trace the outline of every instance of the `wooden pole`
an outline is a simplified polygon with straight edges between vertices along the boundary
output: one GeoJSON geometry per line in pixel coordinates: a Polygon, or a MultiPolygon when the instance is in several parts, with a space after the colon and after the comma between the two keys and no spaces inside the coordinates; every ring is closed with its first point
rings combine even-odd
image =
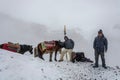
{"type": "Polygon", "coordinates": [[[64,36],[66,36],[66,25],[64,25],[64,36]]]}

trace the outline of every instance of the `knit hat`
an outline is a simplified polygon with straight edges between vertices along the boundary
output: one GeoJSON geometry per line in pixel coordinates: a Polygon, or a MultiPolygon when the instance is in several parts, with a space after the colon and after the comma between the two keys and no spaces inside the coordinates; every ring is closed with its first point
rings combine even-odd
{"type": "Polygon", "coordinates": [[[65,40],[67,38],[68,39],[67,35],[66,37],[65,35],[64,38],[65,40]]]}
{"type": "Polygon", "coordinates": [[[101,28],[98,32],[98,34],[103,33],[102,29],[101,28]]]}

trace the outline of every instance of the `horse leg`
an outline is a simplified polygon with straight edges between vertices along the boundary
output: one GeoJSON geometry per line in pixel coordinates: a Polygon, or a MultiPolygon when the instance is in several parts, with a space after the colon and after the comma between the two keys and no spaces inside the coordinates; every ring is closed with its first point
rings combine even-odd
{"type": "Polygon", "coordinates": [[[57,49],[55,52],[55,56],[54,60],[57,61],[57,57],[56,59],[57,55],[57,49]]]}
{"type": "Polygon", "coordinates": [[[50,53],[50,57],[49,61],[52,62],[52,56],[53,52],[50,53]]]}
{"type": "Polygon", "coordinates": [[[33,49],[31,45],[29,52],[32,54],[33,54],[33,49]]]}
{"type": "Polygon", "coordinates": [[[37,57],[37,48],[35,46],[34,51],[34,57],[37,57]]]}
{"type": "Polygon", "coordinates": [[[43,52],[39,57],[43,60],[44,60],[43,56],[43,52]]]}
{"type": "Polygon", "coordinates": [[[38,53],[39,59],[40,57],[43,61],[44,60],[43,56],[43,52],[41,50],[39,46],[38,47],[38,53]]]}
{"type": "Polygon", "coordinates": [[[43,55],[43,53],[42,52],[38,52],[39,59],[40,57],[43,61],[44,60],[43,55]]]}

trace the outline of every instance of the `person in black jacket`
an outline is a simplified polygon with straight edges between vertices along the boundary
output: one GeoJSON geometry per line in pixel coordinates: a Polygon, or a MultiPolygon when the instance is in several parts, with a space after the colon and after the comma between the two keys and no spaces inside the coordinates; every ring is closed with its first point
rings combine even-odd
{"type": "Polygon", "coordinates": [[[64,44],[64,49],[61,54],[60,57],[60,58],[59,62],[63,61],[64,54],[69,53],[70,61],[72,61],[71,56],[74,46],[74,42],[71,38],[70,40],[66,35],[64,38],[65,39],[64,44]]]}
{"type": "Polygon", "coordinates": [[[73,63],[78,62],[88,62],[93,63],[93,61],[86,57],[85,56],[84,52],[72,52],[72,61],[73,63]]]}
{"type": "Polygon", "coordinates": [[[98,66],[99,54],[101,56],[102,64],[102,68],[103,66],[106,70],[107,68],[105,62],[104,52],[107,52],[108,46],[108,42],[105,36],[104,35],[102,30],[101,29],[98,31],[98,35],[95,39],[93,45],[93,47],[95,51],[95,65],[92,67],[97,68],[98,66]]]}

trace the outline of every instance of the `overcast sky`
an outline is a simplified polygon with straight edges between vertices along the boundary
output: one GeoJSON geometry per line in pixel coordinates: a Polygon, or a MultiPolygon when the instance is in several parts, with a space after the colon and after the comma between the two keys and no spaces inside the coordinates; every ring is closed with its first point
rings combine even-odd
{"type": "MultiPolygon", "coordinates": [[[[38,24],[46,26],[48,30],[63,30],[63,26],[65,25],[67,26],[67,30],[70,29],[76,30],[77,33],[83,36],[87,39],[90,39],[93,34],[96,35],[97,31],[101,28],[102,28],[105,34],[108,35],[108,32],[110,36],[111,30],[115,27],[117,28],[115,29],[120,29],[120,0],[0,0],[0,13],[8,15],[10,17],[11,15],[11,19],[14,19],[19,20],[26,22],[33,23],[31,22],[38,24]]],[[[1,24],[5,25],[0,27],[13,27],[12,30],[14,27],[20,26],[18,27],[22,27],[21,25],[17,24],[17,26],[14,24],[13,26],[10,21],[9,19],[8,22],[10,23],[8,26],[7,23],[7,22],[2,19],[0,19],[1,20],[1,24]]],[[[13,20],[13,23],[15,23],[17,22],[14,20],[13,20]]],[[[4,18],[6,17],[1,17],[4,18]]],[[[25,25],[24,26],[25,28],[25,25]]],[[[2,28],[1,29],[2,31],[2,28]]]]}
{"type": "Polygon", "coordinates": [[[107,26],[112,25],[112,26],[116,24],[120,23],[120,0],[0,0],[0,12],[14,17],[25,21],[35,22],[40,24],[44,24],[52,29],[56,29],[57,28],[59,29],[64,26],[62,25],[66,25],[70,28],[75,27],[80,27],[82,30],[89,31],[95,28],[95,27],[102,26],[107,26]]]}

